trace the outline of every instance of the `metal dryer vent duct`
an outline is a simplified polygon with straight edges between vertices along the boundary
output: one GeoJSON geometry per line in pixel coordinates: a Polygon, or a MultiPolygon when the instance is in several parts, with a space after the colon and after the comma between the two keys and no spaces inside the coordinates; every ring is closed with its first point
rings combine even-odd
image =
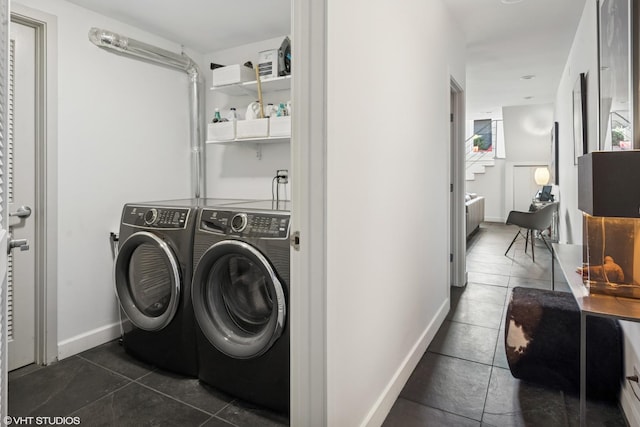
{"type": "Polygon", "coordinates": [[[109,51],[186,72],[190,81],[189,93],[190,113],[191,166],[192,174],[192,187],[195,198],[200,198],[204,188],[204,146],[201,129],[200,101],[201,83],[199,66],[186,54],[179,54],[126,37],[110,31],[93,27],[89,32],[89,40],[97,46],[109,51]]]}

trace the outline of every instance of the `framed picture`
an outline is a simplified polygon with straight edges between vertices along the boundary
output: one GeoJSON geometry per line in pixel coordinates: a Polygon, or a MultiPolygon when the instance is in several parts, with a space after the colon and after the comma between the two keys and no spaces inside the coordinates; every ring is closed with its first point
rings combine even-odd
{"type": "Polygon", "coordinates": [[[598,146],[600,150],[626,150],[633,149],[633,98],[631,93],[632,83],[631,67],[632,25],[637,25],[633,22],[631,0],[598,0],[598,17],[599,75],[600,90],[599,109],[599,126],[600,132],[598,146]]]}
{"type": "Polygon", "coordinates": [[[586,95],[587,85],[587,73],[581,73],[574,86],[573,93],[573,124],[574,146],[574,164],[577,164],[577,158],[588,152],[587,127],[587,99],[586,95]]]}
{"type": "Polygon", "coordinates": [[[549,169],[550,173],[550,177],[549,184],[559,185],[559,156],[558,137],[559,133],[558,122],[554,122],[551,131],[551,152],[550,158],[551,160],[549,169]]]}

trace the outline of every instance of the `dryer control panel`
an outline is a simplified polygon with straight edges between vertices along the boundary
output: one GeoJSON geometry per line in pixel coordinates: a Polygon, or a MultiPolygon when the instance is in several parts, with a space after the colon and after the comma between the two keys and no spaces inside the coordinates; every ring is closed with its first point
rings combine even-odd
{"type": "Polygon", "coordinates": [[[133,205],[126,205],[123,212],[122,223],[134,226],[161,229],[185,229],[191,209],[186,208],[156,207],[133,205]]]}
{"type": "Polygon", "coordinates": [[[239,212],[209,209],[203,209],[200,224],[200,230],[229,235],[259,238],[287,239],[289,232],[290,215],[275,213],[251,212],[239,212]]]}

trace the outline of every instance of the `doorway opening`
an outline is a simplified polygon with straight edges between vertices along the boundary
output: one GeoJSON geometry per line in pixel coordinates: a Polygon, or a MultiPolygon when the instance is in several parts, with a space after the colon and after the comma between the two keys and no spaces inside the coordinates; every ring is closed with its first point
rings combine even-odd
{"type": "Polygon", "coordinates": [[[465,186],[464,129],[465,108],[463,88],[451,77],[450,86],[450,142],[449,146],[450,168],[450,200],[449,204],[450,232],[450,275],[449,286],[464,286],[466,282],[466,264],[465,215],[464,198],[465,186]]]}

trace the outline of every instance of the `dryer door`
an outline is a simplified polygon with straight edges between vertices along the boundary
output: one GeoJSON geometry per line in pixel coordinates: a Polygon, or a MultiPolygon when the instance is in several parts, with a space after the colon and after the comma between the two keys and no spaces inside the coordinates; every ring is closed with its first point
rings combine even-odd
{"type": "Polygon", "coordinates": [[[281,335],[285,325],[286,305],[283,287],[272,266],[262,253],[247,243],[234,240],[224,240],[210,247],[201,258],[195,270],[192,286],[192,299],[195,315],[201,330],[213,346],[228,356],[241,359],[257,357],[266,352],[281,335]]]}
{"type": "Polygon", "coordinates": [[[115,276],[116,290],[122,309],[134,325],[141,329],[152,331],[160,330],[169,324],[176,313],[179,303],[181,281],[180,268],[175,255],[167,243],[157,236],[148,232],[138,232],[133,234],[120,245],[115,265],[115,276]]]}

